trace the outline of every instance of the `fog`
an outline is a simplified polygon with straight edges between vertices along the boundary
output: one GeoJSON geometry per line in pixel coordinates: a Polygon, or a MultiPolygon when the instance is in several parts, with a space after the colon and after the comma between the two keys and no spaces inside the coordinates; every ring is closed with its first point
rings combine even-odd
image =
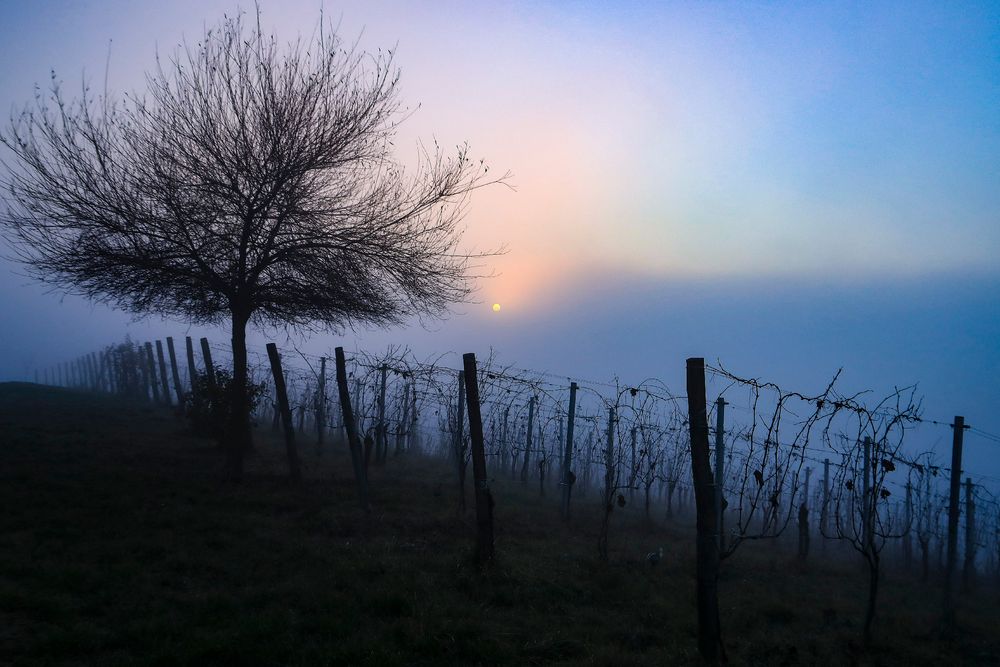
{"type": "MultiPolygon", "coordinates": [[[[472,351],[482,355],[494,350],[500,362],[568,378],[636,383],[653,376],[683,395],[684,359],[698,355],[741,376],[776,382],[784,389],[818,393],[838,369],[844,369],[839,384],[845,391],[870,391],[879,398],[898,386],[917,384],[925,418],[947,422],[959,414],[978,430],[1000,433],[996,407],[1000,402],[1000,280],[989,276],[944,276],[914,280],[802,280],[797,278],[669,280],[622,274],[572,276],[540,293],[530,309],[507,303],[495,314],[488,303],[459,304],[449,318],[388,329],[309,333],[254,329],[249,343],[260,354],[269,340],[313,354],[330,354],[335,346],[378,352],[390,345],[408,346],[420,357],[472,351]]],[[[34,371],[122,340],[127,335],[138,341],[173,335],[207,336],[211,341],[227,343],[226,330],[152,318],[141,319],[73,297],[49,293],[16,274],[9,263],[0,299],[5,322],[0,343],[0,379],[32,379],[34,371]]],[[[964,460],[969,473],[988,488],[997,490],[1000,471],[995,443],[968,432],[964,460]]],[[[906,445],[918,451],[934,447],[941,461],[946,462],[951,440],[950,429],[925,427],[918,429],[906,445]]]]}

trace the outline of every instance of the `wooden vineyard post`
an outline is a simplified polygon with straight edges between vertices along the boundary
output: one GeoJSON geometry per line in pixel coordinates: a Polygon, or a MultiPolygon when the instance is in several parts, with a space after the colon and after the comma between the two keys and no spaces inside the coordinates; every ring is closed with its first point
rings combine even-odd
{"type": "Polygon", "coordinates": [[[465,493],[464,489],[465,473],[464,423],[465,417],[465,373],[463,369],[458,375],[459,387],[457,398],[457,417],[453,445],[453,451],[457,472],[460,511],[464,513],[466,509],[465,493]]]}
{"type": "Polygon", "coordinates": [[[826,537],[828,528],[829,506],[829,478],[830,462],[829,458],[825,458],[823,472],[823,495],[820,519],[820,532],[823,537],[822,545],[824,552],[826,547],[826,537]]]}
{"type": "Polygon", "coordinates": [[[193,342],[190,336],[186,336],[185,342],[188,371],[188,383],[189,391],[194,395],[197,376],[197,371],[195,361],[193,346],[193,342]]]}
{"type": "Polygon", "coordinates": [[[417,407],[417,396],[416,383],[414,382],[410,398],[411,403],[410,416],[410,424],[408,430],[408,437],[407,450],[413,450],[420,451],[420,442],[417,429],[418,428],[419,418],[417,407]]]}
{"type": "Polygon", "coordinates": [[[539,418],[538,431],[538,438],[539,450],[538,461],[539,487],[540,497],[545,497],[545,478],[546,468],[548,464],[549,456],[549,452],[544,441],[544,433],[542,420],[539,418]]]}
{"type": "Polygon", "coordinates": [[[628,485],[629,489],[629,500],[630,506],[634,504],[638,470],[637,461],[637,426],[632,426],[630,430],[630,469],[628,485]]]}
{"type": "Polygon", "coordinates": [[[871,497],[871,479],[872,475],[871,462],[872,439],[866,435],[863,442],[862,496],[863,528],[862,545],[864,552],[868,553],[873,544],[873,528],[874,524],[872,516],[875,507],[875,503],[871,497]]]}
{"type": "Polygon", "coordinates": [[[107,392],[113,394],[117,392],[116,381],[114,370],[114,358],[112,349],[108,349],[103,353],[102,360],[102,366],[106,381],[107,392]]]}
{"type": "Polygon", "coordinates": [[[324,439],[326,408],[326,358],[322,357],[320,361],[320,372],[318,380],[315,410],[315,417],[317,432],[317,442],[316,447],[317,455],[321,455],[324,439]]]}
{"type": "Polygon", "coordinates": [[[405,448],[406,432],[409,422],[408,416],[410,401],[409,397],[410,389],[410,384],[404,381],[404,388],[401,409],[402,412],[396,428],[396,441],[394,455],[398,456],[402,454],[405,448]]]}
{"type": "Polygon", "coordinates": [[[151,388],[154,403],[160,403],[160,398],[159,387],[157,382],[156,367],[154,358],[152,344],[147,341],[144,345],[146,356],[146,362],[148,370],[148,380],[151,388]]]}
{"type": "Polygon", "coordinates": [[[203,337],[200,341],[208,386],[211,397],[209,399],[214,406],[217,389],[216,384],[215,368],[212,360],[211,349],[207,338],[203,337]]]}
{"type": "Polygon", "coordinates": [[[603,562],[608,562],[608,534],[610,519],[614,506],[614,494],[616,482],[614,455],[614,427],[616,419],[616,411],[614,407],[609,407],[608,421],[604,461],[605,465],[605,477],[602,498],[602,523],[598,543],[599,556],[603,562]]]}
{"type": "Polygon", "coordinates": [[[965,503],[966,507],[964,547],[964,559],[962,576],[963,590],[968,592],[972,588],[975,578],[976,541],[975,534],[975,506],[973,492],[973,484],[971,478],[966,478],[965,487],[965,503]]]}
{"type": "Polygon", "coordinates": [[[113,393],[111,382],[109,360],[109,353],[108,349],[98,353],[99,374],[100,384],[99,388],[102,392],[109,393],[113,393]]]}
{"type": "Polygon", "coordinates": [[[89,380],[88,385],[89,390],[94,392],[99,391],[97,366],[96,366],[93,353],[90,353],[85,356],[85,362],[88,373],[89,380]]]}
{"type": "Polygon", "coordinates": [[[387,428],[385,420],[387,369],[387,365],[382,365],[379,370],[380,372],[380,380],[377,409],[378,411],[378,417],[376,435],[376,464],[380,465],[384,463],[386,459],[387,445],[387,428]]]}
{"type": "Polygon", "coordinates": [[[947,538],[947,554],[945,578],[944,607],[944,622],[946,633],[954,630],[956,621],[955,614],[954,584],[957,561],[958,531],[962,457],[962,452],[964,431],[967,427],[964,422],[964,416],[955,416],[953,426],[953,443],[951,467],[947,538]]]}
{"type": "MultiPolygon", "coordinates": [[[[513,458],[512,444],[509,438],[509,415],[510,407],[509,405],[504,408],[504,414],[502,423],[501,438],[500,460],[501,462],[499,468],[501,472],[504,470],[507,457],[513,458]]],[[[512,465],[511,473],[512,480],[514,476],[514,465],[512,465]]]]}
{"type": "Polygon", "coordinates": [[[295,434],[280,357],[275,344],[270,342],[266,346],[272,372],[278,406],[283,424],[286,452],[290,476],[293,481],[297,482],[301,480],[301,470],[295,440],[295,434]]]}
{"type": "Polygon", "coordinates": [[[715,513],[715,494],[711,467],[706,403],[705,367],[703,358],[688,358],[686,364],[686,377],[692,472],[694,487],[696,511],[696,583],[699,651],[704,659],[714,663],[720,658],[721,640],[718,599],[719,544],[717,532],[718,525],[715,513]]]}
{"type": "Polygon", "coordinates": [[[715,467],[715,503],[717,516],[720,552],[725,549],[724,523],[723,515],[725,468],[725,444],[724,435],[725,431],[724,410],[726,403],[721,395],[716,401],[715,467]]]}
{"type": "Polygon", "coordinates": [[[184,403],[184,394],[179,372],[173,338],[168,336],[166,339],[172,377],[174,386],[174,390],[177,398],[178,405],[183,407],[184,403]]]}
{"type": "Polygon", "coordinates": [[[348,443],[361,507],[366,512],[370,511],[367,475],[363,458],[363,454],[351,403],[347,379],[345,354],[342,347],[336,347],[335,352],[335,371],[339,397],[345,428],[347,432],[348,443]]]}
{"type": "Polygon", "coordinates": [[[800,561],[805,561],[808,555],[810,540],[809,513],[809,500],[810,478],[812,469],[806,466],[805,473],[805,484],[799,505],[798,516],[798,557],[800,561]]]}
{"type": "Polygon", "coordinates": [[[494,502],[488,485],[483,432],[479,396],[477,367],[474,353],[465,353],[463,357],[464,377],[470,432],[475,494],[477,531],[476,550],[477,562],[481,565],[488,565],[494,559],[494,545],[493,514],[494,502]]]}
{"type": "Polygon", "coordinates": [[[912,502],[912,484],[908,481],[905,487],[906,496],[905,497],[905,515],[904,515],[906,530],[903,536],[903,551],[905,568],[909,571],[912,567],[912,523],[913,519],[912,502]]]}
{"type": "Polygon", "coordinates": [[[155,341],[157,357],[159,363],[161,386],[163,401],[166,405],[170,405],[171,403],[167,369],[162,343],[159,339],[155,341]]]}
{"type": "Polygon", "coordinates": [[[525,451],[521,469],[520,478],[523,483],[527,481],[530,457],[533,443],[533,432],[534,416],[536,397],[532,395],[529,400],[527,421],[527,425],[525,435],[525,451]]]}
{"type": "Polygon", "coordinates": [[[563,460],[562,483],[563,487],[562,494],[562,516],[564,520],[569,520],[570,512],[571,489],[575,481],[575,476],[571,468],[572,462],[573,437],[576,406],[577,382],[571,382],[570,388],[569,409],[567,421],[565,445],[563,460]]]}

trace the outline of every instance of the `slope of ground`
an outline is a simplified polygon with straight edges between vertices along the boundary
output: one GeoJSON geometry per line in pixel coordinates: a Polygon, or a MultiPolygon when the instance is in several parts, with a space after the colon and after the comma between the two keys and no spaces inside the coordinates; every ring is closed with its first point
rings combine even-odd
{"type": "MultiPolygon", "coordinates": [[[[296,488],[284,480],[280,444],[269,429],[258,429],[256,450],[245,482],[237,487],[223,482],[221,453],[211,442],[189,436],[184,423],[168,411],[64,390],[12,383],[0,387],[0,664],[498,665],[496,664],[696,665],[692,530],[685,522],[644,525],[638,509],[628,508],[613,518],[611,563],[596,561],[596,497],[577,499],[571,524],[560,522],[554,497],[539,498],[536,484],[495,480],[498,562],[488,573],[478,572],[469,559],[474,528],[471,510],[462,517],[448,466],[408,453],[371,472],[374,510],[369,517],[357,510],[346,457],[330,450],[318,458],[311,438],[300,443],[307,462],[306,480],[296,488]],[[663,546],[664,562],[650,568],[643,555],[663,546]]],[[[877,622],[878,645],[866,654],[858,649],[865,580],[859,564],[796,563],[791,546],[752,544],[722,566],[721,599],[726,646],[733,664],[850,664],[915,665],[1000,664],[999,618],[993,581],[963,599],[961,635],[954,641],[939,640],[936,628],[940,589],[918,585],[912,575],[891,575],[886,582],[877,622]]]]}

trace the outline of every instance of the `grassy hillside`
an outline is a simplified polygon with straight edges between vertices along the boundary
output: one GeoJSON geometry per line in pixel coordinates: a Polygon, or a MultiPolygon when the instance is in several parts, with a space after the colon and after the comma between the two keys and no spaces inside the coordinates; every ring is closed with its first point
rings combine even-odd
{"type": "MultiPolygon", "coordinates": [[[[0,664],[518,665],[529,664],[660,665],[695,664],[692,528],[684,522],[646,526],[633,508],[613,517],[610,564],[597,562],[598,510],[594,494],[577,502],[571,524],[560,522],[554,498],[539,499],[536,485],[495,480],[498,563],[482,574],[470,562],[474,512],[460,517],[448,466],[413,455],[390,459],[386,468],[372,470],[373,513],[367,517],[356,508],[347,458],[329,451],[318,459],[311,440],[301,443],[307,464],[305,481],[296,488],[284,480],[280,443],[268,429],[259,430],[246,482],[236,487],[223,482],[223,457],[211,442],[192,437],[170,412],[26,383],[0,386],[0,664]],[[660,566],[649,568],[643,555],[662,546],[666,555],[660,566]]],[[[885,584],[876,625],[878,645],[866,654],[859,649],[865,578],[858,562],[796,564],[790,544],[751,544],[722,565],[721,600],[727,650],[733,664],[1000,665],[998,589],[991,580],[963,599],[960,615],[963,632],[953,643],[937,639],[939,588],[920,585],[912,575],[891,572],[885,584]]]]}

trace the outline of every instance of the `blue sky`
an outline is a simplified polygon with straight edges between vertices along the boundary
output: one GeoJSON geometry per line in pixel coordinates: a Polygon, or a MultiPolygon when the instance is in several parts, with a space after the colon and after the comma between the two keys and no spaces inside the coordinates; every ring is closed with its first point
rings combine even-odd
{"type": "MultiPolygon", "coordinates": [[[[428,351],[496,348],[509,360],[587,376],[658,374],[678,385],[686,355],[720,358],[743,373],[814,386],[842,365],[852,387],[880,389],[920,381],[929,415],[963,414],[982,429],[1000,433],[1000,262],[1000,3],[789,3],[365,2],[325,3],[326,15],[340,17],[342,32],[369,49],[396,45],[405,103],[417,108],[396,141],[402,161],[412,159],[418,137],[451,146],[465,140],[496,169],[512,171],[516,192],[498,187],[475,196],[467,218],[469,244],[485,248],[506,242],[510,252],[495,261],[498,277],[480,283],[479,303],[458,306],[455,315],[427,332],[417,327],[357,335],[362,347],[405,341],[428,351]]],[[[71,91],[85,72],[100,87],[107,68],[111,90],[138,89],[157,49],[167,54],[182,37],[194,38],[236,4],[182,0],[175,2],[8,2],[0,6],[0,109],[21,106],[54,67],[71,91]]],[[[143,322],[32,287],[9,262],[0,264],[1,377],[21,376],[33,366],[86,351],[129,330],[141,336],[184,331],[184,323],[143,322]]],[[[262,2],[263,23],[288,38],[314,30],[320,2],[262,2]]],[[[1000,478],[995,446],[969,444],[970,458],[1000,478]]],[[[326,350],[336,339],[319,336],[305,345],[326,350]]]]}

